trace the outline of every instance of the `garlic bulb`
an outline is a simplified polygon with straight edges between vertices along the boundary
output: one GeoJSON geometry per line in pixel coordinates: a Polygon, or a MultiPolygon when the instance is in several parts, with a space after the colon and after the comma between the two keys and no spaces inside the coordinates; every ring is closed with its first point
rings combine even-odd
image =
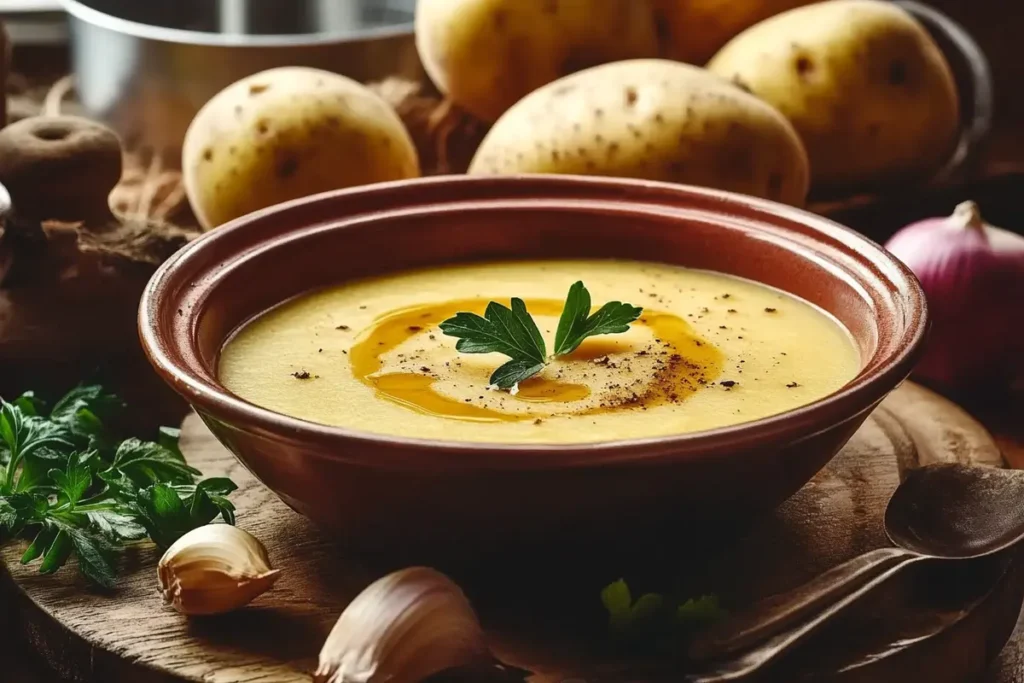
{"type": "Polygon", "coordinates": [[[493,663],[477,618],[465,595],[449,578],[432,569],[415,566],[390,574],[373,583],[355,598],[344,611],[323,646],[314,680],[318,683],[416,683],[445,669],[476,664],[493,663]]]}
{"type": "Polygon", "coordinates": [[[158,564],[158,576],[164,601],[180,612],[189,615],[210,615],[228,612],[242,607],[270,588],[278,577],[279,571],[272,568],[265,548],[256,538],[232,525],[216,524],[199,527],[184,535],[168,548],[158,564]]]}

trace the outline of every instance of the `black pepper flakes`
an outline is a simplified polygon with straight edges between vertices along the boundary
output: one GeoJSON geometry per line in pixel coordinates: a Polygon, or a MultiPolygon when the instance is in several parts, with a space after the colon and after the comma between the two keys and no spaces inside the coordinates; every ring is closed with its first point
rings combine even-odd
{"type": "Polygon", "coordinates": [[[773,313],[777,312],[777,309],[772,307],[765,307],[764,310],[767,313],[773,313]]]}
{"type": "Polygon", "coordinates": [[[292,373],[292,376],[300,380],[309,380],[312,376],[308,371],[304,370],[300,370],[292,373]]]}
{"type": "Polygon", "coordinates": [[[335,327],[336,330],[346,331],[350,329],[352,329],[347,325],[342,324],[335,327]]]}
{"type": "Polygon", "coordinates": [[[795,388],[801,386],[800,384],[794,381],[787,384],[786,385],[787,388],[795,388]]]}
{"type": "Polygon", "coordinates": [[[719,382],[720,385],[725,387],[727,388],[731,388],[737,385],[739,383],[738,382],[731,380],[724,380],[719,382]]]}

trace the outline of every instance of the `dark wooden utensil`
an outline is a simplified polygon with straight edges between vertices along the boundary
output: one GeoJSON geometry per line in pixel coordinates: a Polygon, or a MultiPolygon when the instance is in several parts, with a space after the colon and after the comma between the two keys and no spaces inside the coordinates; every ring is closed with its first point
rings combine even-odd
{"type": "Polygon", "coordinates": [[[693,678],[694,683],[710,683],[738,679],[757,670],[788,651],[869,592],[910,565],[927,560],[973,559],[997,553],[1024,539],[1024,472],[1020,471],[942,463],[912,471],[891,498],[885,514],[885,532],[897,547],[874,550],[836,567],[793,591],[764,600],[747,612],[725,622],[702,635],[691,644],[690,657],[696,660],[719,660],[739,653],[738,657],[715,667],[713,671],[693,678]]]}

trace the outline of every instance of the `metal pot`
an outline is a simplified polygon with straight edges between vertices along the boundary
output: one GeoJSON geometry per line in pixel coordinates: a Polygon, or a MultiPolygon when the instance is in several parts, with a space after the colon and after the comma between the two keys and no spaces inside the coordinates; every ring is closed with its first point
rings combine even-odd
{"type": "Polygon", "coordinates": [[[185,132],[196,111],[217,92],[239,79],[268,68],[299,65],[326,69],[366,82],[394,75],[422,78],[422,69],[415,48],[412,23],[415,0],[60,0],[68,12],[73,66],[78,96],[88,114],[110,125],[131,144],[141,142],[176,160],[185,132]]]}

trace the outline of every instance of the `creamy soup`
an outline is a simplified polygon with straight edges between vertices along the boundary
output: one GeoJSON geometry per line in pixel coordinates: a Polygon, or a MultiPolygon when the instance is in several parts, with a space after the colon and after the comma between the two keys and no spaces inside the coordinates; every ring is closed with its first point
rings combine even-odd
{"type": "Polygon", "coordinates": [[[277,307],[243,327],[223,348],[219,370],[224,386],[242,398],[275,411],[314,422],[379,433],[431,439],[517,443],[578,443],[661,436],[732,425],[784,412],[829,395],[855,377],[860,367],[859,355],[846,329],[823,311],[776,289],[716,273],[642,261],[564,261],[489,263],[426,269],[353,282],[300,296],[277,307]],[[645,309],[625,333],[588,338],[571,354],[552,360],[539,374],[520,383],[516,394],[487,387],[490,374],[509,358],[497,353],[466,354],[456,351],[456,339],[442,334],[438,325],[462,310],[482,315],[490,300],[508,305],[511,296],[524,299],[550,349],[567,290],[580,279],[591,293],[594,311],[606,301],[624,301],[645,309]]]}

